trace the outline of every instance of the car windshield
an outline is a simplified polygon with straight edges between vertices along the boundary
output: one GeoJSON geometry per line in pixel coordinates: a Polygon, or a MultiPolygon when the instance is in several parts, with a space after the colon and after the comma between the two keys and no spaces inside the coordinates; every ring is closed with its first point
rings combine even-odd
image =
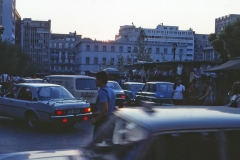
{"type": "Polygon", "coordinates": [[[42,83],[43,81],[44,80],[39,80],[35,79],[33,80],[25,80],[24,83],[42,83]]]}
{"type": "Polygon", "coordinates": [[[76,79],[76,89],[79,90],[96,90],[98,89],[96,85],[96,83],[94,79],[76,79]]]}
{"type": "Polygon", "coordinates": [[[145,84],[132,84],[131,83],[130,88],[129,90],[134,91],[141,91],[144,85],[145,84]]]}
{"type": "Polygon", "coordinates": [[[45,87],[38,87],[36,88],[36,92],[38,96],[39,100],[43,100],[44,102],[44,100],[57,99],[72,99],[74,98],[71,93],[64,88],[65,87],[59,86],[49,86],[45,87]]]}
{"type": "Polygon", "coordinates": [[[114,90],[121,90],[121,89],[120,85],[116,82],[108,82],[107,85],[108,86],[114,90]]]}
{"type": "Polygon", "coordinates": [[[147,130],[136,123],[123,119],[115,115],[112,115],[102,127],[97,135],[88,147],[91,150],[98,154],[107,154],[112,151],[119,159],[123,159],[126,155],[128,153],[140,146],[140,144],[145,142],[143,141],[147,140],[147,138],[149,133],[148,130],[147,130]],[[112,149],[108,151],[110,152],[104,152],[104,151],[107,147],[112,149]]]}

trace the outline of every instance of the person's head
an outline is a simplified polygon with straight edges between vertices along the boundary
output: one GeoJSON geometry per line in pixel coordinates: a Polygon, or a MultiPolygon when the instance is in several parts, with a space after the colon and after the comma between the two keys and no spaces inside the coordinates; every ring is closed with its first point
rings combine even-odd
{"type": "Polygon", "coordinates": [[[240,94],[240,82],[235,82],[232,87],[232,89],[233,95],[240,94]]]}
{"type": "Polygon", "coordinates": [[[96,74],[96,85],[99,87],[106,85],[108,81],[109,77],[108,73],[105,71],[101,71],[97,73],[96,74]]]}
{"type": "Polygon", "coordinates": [[[206,88],[210,86],[210,82],[209,81],[205,81],[203,84],[204,87],[206,88]]]}
{"type": "Polygon", "coordinates": [[[182,81],[180,77],[177,77],[175,81],[176,84],[179,85],[180,85],[182,81]]]}
{"type": "Polygon", "coordinates": [[[187,88],[188,88],[192,89],[194,87],[193,82],[189,82],[187,88]]]}

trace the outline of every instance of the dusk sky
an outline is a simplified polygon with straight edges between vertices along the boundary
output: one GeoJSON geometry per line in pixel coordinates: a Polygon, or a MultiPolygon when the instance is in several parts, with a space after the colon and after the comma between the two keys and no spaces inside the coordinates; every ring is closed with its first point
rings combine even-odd
{"type": "Polygon", "coordinates": [[[191,28],[198,33],[208,34],[214,32],[214,24],[215,18],[230,14],[240,14],[240,0],[163,0],[88,0],[16,0],[17,2],[16,7],[22,18],[32,18],[32,20],[47,20],[51,19],[52,27],[51,26],[52,33],[67,33],[75,31],[84,37],[100,40],[113,40],[121,25],[131,25],[132,21],[136,27],[155,28],[158,24],[162,23],[165,25],[179,26],[180,29],[186,30],[191,28]]]}

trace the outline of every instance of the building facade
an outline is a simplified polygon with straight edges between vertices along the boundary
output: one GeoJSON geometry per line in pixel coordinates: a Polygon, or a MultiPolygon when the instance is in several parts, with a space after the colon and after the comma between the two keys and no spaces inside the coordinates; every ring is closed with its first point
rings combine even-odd
{"type": "Polygon", "coordinates": [[[207,34],[194,34],[194,53],[195,51],[194,56],[194,60],[203,60],[203,49],[207,47],[210,47],[211,45],[211,44],[208,40],[209,35],[207,34]]]}
{"type": "Polygon", "coordinates": [[[45,21],[36,21],[32,20],[29,18],[24,18],[22,21],[22,30],[21,43],[23,50],[30,58],[35,65],[36,63],[37,73],[35,74],[41,75],[45,75],[49,73],[49,67],[50,69],[49,62],[50,57],[49,50],[49,46],[51,34],[51,20],[45,21]]]}
{"type": "Polygon", "coordinates": [[[2,12],[3,6],[3,0],[0,0],[0,26],[2,26],[2,18],[3,10],[2,12]]]}
{"type": "Polygon", "coordinates": [[[225,28],[225,26],[233,22],[238,18],[240,18],[240,15],[238,14],[228,14],[230,15],[223,16],[215,19],[215,33],[218,33],[225,28]]]}
{"type": "Polygon", "coordinates": [[[17,44],[21,45],[21,17],[17,10],[15,10],[15,44],[17,44]]]}
{"type": "MultiPolygon", "coordinates": [[[[179,45],[187,45],[187,50],[186,55],[188,59],[192,59],[193,61],[194,55],[194,32],[191,28],[188,30],[179,30],[179,26],[166,26],[162,24],[161,24],[154,28],[155,29],[141,28],[145,31],[147,38],[149,44],[170,45],[176,44],[179,45]]],[[[135,42],[140,32],[140,27],[138,28],[133,25],[126,25],[124,26],[120,26],[119,33],[115,36],[115,40],[119,42],[135,42]]]]}
{"type": "MultiPolygon", "coordinates": [[[[124,64],[134,64],[134,59],[132,56],[132,52],[136,43],[130,42],[111,41],[107,42],[99,41],[95,41],[87,39],[82,39],[82,41],[77,44],[75,50],[76,48],[76,59],[75,57],[76,62],[75,73],[80,74],[86,71],[97,71],[102,70],[104,66],[109,65],[116,68],[118,64],[119,57],[124,57],[124,64]]],[[[151,51],[153,60],[156,62],[170,61],[174,59],[173,58],[172,44],[157,44],[151,43],[146,47],[151,51]]],[[[176,56],[175,60],[185,60],[189,57],[187,55],[187,51],[188,45],[179,44],[176,49],[176,56]]]]}
{"type": "Polygon", "coordinates": [[[81,35],[77,35],[76,32],[71,33],[71,32],[68,34],[51,34],[50,47],[50,54],[51,52],[50,61],[50,74],[75,74],[75,45],[81,41],[81,35]]]}
{"type": "Polygon", "coordinates": [[[203,60],[206,61],[219,61],[220,60],[219,55],[217,52],[215,52],[212,46],[207,47],[203,48],[202,53],[203,51],[203,60]]]}
{"type": "Polygon", "coordinates": [[[2,18],[1,18],[3,29],[4,27],[4,33],[3,31],[2,38],[3,40],[8,39],[12,41],[12,43],[15,43],[15,24],[16,8],[16,1],[14,0],[2,0],[2,18]]]}

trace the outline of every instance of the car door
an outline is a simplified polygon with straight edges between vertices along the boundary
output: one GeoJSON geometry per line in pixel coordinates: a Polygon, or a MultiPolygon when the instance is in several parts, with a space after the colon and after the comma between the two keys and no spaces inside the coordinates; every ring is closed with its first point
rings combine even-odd
{"type": "Polygon", "coordinates": [[[145,84],[145,86],[144,86],[142,91],[137,93],[136,97],[137,97],[138,100],[145,100],[146,96],[146,92],[147,93],[149,88],[149,84],[145,84]]]}
{"type": "Polygon", "coordinates": [[[12,87],[6,91],[7,92],[3,95],[4,96],[0,98],[0,115],[3,116],[12,117],[12,105],[14,100],[15,100],[20,87],[21,86],[14,86],[12,87]]]}
{"type": "Polygon", "coordinates": [[[151,101],[156,98],[155,93],[155,84],[149,84],[148,90],[145,95],[145,99],[151,101]]]}
{"type": "Polygon", "coordinates": [[[32,88],[29,86],[24,86],[22,87],[21,87],[16,99],[13,101],[12,106],[12,114],[14,118],[20,118],[20,119],[24,118],[25,111],[28,109],[29,109],[30,104],[32,100],[32,88]]]}

